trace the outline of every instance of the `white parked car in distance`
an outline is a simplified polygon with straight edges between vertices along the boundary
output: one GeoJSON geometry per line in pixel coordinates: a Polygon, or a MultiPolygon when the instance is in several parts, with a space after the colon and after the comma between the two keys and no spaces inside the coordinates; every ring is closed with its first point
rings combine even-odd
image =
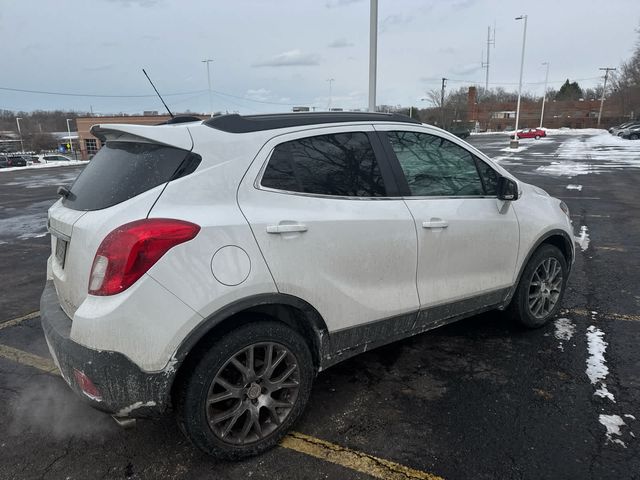
{"type": "Polygon", "coordinates": [[[161,126],[95,125],[91,132],[106,143],[69,189],[60,188],[61,199],[50,208],[48,218],[52,249],[41,305],[42,325],[52,354],[67,384],[94,406],[119,418],[155,415],[174,409],[181,429],[199,449],[218,457],[239,458],[259,453],[277,444],[303,411],[316,373],[356,354],[490,309],[505,309],[524,326],[541,327],[558,312],[575,255],[568,207],[539,188],[520,181],[473,147],[449,133],[399,115],[360,113],[302,113],[252,116],[225,115],[204,121],[172,122],[161,126]]]}
{"type": "Polygon", "coordinates": [[[31,155],[33,163],[43,163],[64,162],[72,162],[77,161],[67,156],[58,154],[41,154],[37,155],[31,155]]]}

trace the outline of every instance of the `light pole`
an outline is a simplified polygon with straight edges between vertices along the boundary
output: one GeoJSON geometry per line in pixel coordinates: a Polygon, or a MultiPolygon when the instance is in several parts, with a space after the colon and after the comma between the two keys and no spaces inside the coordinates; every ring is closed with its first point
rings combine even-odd
{"type": "Polygon", "coordinates": [[[524,19],[523,39],[522,44],[522,48],[521,61],[519,83],[517,103],[516,117],[514,133],[514,139],[510,143],[510,148],[518,148],[519,143],[518,138],[518,126],[520,113],[521,95],[523,72],[526,37],[527,23],[528,15],[522,15],[516,18],[516,20],[524,19]]]}
{"type": "Polygon", "coordinates": [[[21,151],[24,152],[24,148],[23,139],[21,132],[21,130],[19,121],[23,119],[20,117],[16,117],[16,119],[17,127],[20,139],[21,147],[21,151]]]}
{"type": "Polygon", "coordinates": [[[604,67],[606,68],[600,68],[600,70],[604,70],[605,72],[604,82],[603,87],[600,105],[597,123],[597,126],[600,127],[602,111],[603,111],[603,106],[606,89],[607,82],[609,73],[610,71],[614,71],[617,69],[609,67],[604,67]]]}
{"type": "Polygon", "coordinates": [[[67,126],[68,132],[68,136],[71,152],[71,153],[74,157],[74,159],[76,158],[75,156],[72,138],[71,137],[70,122],[73,120],[71,119],[66,119],[67,126]]]}
{"type": "Polygon", "coordinates": [[[377,63],[377,44],[378,10],[378,0],[370,0],[370,40],[369,73],[369,99],[368,110],[371,112],[375,112],[376,108],[376,85],[377,63]]]}
{"type": "Polygon", "coordinates": [[[544,110],[546,98],[546,93],[548,80],[549,68],[549,62],[545,62],[541,64],[546,66],[546,70],[544,87],[541,114],[540,125],[540,129],[543,126],[544,110]]]}
{"type": "Polygon", "coordinates": [[[211,111],[210,116],[213,117],[213,110],[212,95],[211,84],[210,73],[210,69],[209,64],[214,61],[211,59],[206,59],[201,61],[202,63],[206,63],[207,72],[208,88],[209,99],[210,113],[211,111]]]}
{"type": "Polygon", "coordinates": [[[336,80],[332,78],[330,78],[326,80],[329,84],[329,95],[328,106],[327,110],[330,111],[331,111],[332,101],[332,83],[336,80]]]}
{"type": "Polygon", "coordinates": [[[441,97],[441,101],[440,105],[441,113],[441,123],[440,128],[444,129],[445,127],[445,112],[444,108],[445,108],[444,104],[445,96],[445,90],[447,78],[442,77],[441,97]]]}

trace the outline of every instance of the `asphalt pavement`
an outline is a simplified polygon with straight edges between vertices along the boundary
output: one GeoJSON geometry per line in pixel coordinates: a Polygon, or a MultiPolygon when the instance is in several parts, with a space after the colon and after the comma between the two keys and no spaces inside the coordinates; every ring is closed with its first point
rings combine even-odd
{"type": "Polygon", "coordinates": [[[541,330],[523,330],[494,311],[360,355],[318,375],[305,415],[294,429],[300,433],[265,455],[237,463],[219,463],[198,452],[183,438],[171,417],[138,422],[134,429],[123,430],[108,416],[84,405],[55,373],[45,371],[50,360],[37,315],[50,246],[46,228],[46,209],[55,200],[57,186],[70,183],[82,167],[0,172],[0,423],[0,479],[46,478],[183,479],[215,478],[306,479],[422,478],[427,479],[640,479],[640,288],[640,224],[638,186],[640,182],[640,141],[633,149],[600,141],[600,135],[560,132],[543,140],[524,140],[520,151],[505,150],[509,140],[503,135],[472,135],[469,142],[495,159],[522,180],[539,186],[568,203],[578,240],[577,257],[560,317],[541,330]]]}

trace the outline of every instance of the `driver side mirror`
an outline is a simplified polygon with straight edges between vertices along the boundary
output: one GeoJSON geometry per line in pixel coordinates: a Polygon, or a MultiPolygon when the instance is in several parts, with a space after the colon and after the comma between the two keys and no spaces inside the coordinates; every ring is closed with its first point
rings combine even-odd
{"type": "Polygon", "coordinates": [[[514,201],[518,199],[518,186],[516,182],[506,177],[501,177],[498,179],[497,190],[497,195],[498,199],[508,201],[514,201]]]}

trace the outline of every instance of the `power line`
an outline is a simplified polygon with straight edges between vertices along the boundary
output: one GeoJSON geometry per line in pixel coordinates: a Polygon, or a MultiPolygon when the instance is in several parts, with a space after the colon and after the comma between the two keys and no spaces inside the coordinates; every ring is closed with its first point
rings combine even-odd
{"type": "MultiPolygon", "coordinates": [[[[94,94],[85,94],[65,92],[57,92],[34,90],[22,89],[7,87],[0,87],[0,90],[26,93],[50,95],[61,96],[107,98],[139,98],[156,97],[156,95],[149,94],[135,95],[116,95],[94,94]]],[[[188,95],[205,92],[208,90],[200,90],[196,91],[163,94],[166,96],[175,96],[188,95]]]]}

